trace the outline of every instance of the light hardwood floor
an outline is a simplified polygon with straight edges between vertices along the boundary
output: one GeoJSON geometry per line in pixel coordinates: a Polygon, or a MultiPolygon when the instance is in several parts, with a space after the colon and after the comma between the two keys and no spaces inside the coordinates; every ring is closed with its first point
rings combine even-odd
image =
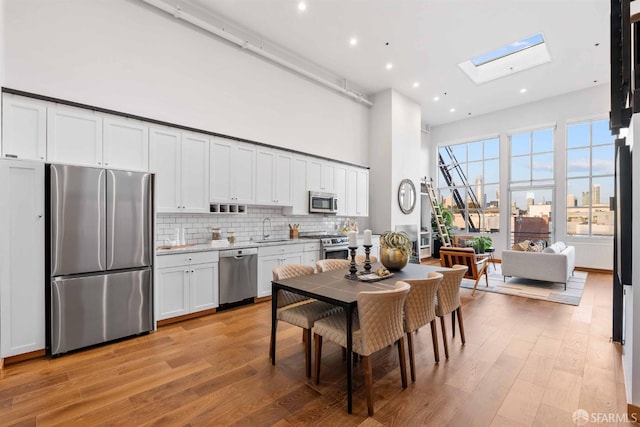
{"type": "Polygon", "coordinates": [[[323,347],[322,376],[319,387],[305,378],[304,355],[300,329],[280,323],[277,336],[277,366],[269,363],[270,301],[162,327],[149,335],[73,353],[56,359],[42,358],[7,366],[0,372],[0,424],[25,426],[64,425],[112,425],[123,426],[154,425],[269,425],[378,426],[382,425],[485,426],[573,426],[572,413],[579,408],[592,412],[625,414],[626,405],[619,346],[611,343],[611,275],[591,272],[579,307],[482,292],[470,297],[470,290],[461,289],[467,344],[461,347],[459,336],[449,339],[451,357],[435,365],[429,327],[419,330],[415,339],[417,379],[402,390],[395,347],[377,353],[372,359],[375,416],[367,418],[361,362],[354,366],[354,414],[346,414],[345,368],[340,349],[328,343],[323,347]]]}

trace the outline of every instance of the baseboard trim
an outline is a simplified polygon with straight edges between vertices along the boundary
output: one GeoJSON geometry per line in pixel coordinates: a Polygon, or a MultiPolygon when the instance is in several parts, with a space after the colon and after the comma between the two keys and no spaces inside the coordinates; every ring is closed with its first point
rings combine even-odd
{"type": "Polygon", "coordinates": [[[612,270],[608,269],[589,268],[587,267],[575,267],[575,271],[581,271],[591,273],[595,273],[612,274],[613,272],[612,270]]]}
{"type": "Polygon", "coordinates": [[[171,318],[167,319],[159,320],[156,322],[158,327],[170,324],[179,322],[190,319],[201,317],[212,314],[216,313],[216,308],[205,310],[197,312],[171,318]]]}
{"type": "Polygon", "coordinates": [[[0,360],[0,369],[1,369],[7,366],[28,360],[34,359],[46,356],[46,352],[45,349],[42,349],[14,356],[11,356],[0,360]]]}

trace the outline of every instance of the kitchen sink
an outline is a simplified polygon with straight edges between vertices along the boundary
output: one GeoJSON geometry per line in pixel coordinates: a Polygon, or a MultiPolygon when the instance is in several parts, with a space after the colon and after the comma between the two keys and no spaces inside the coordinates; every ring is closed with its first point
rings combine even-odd
{"type": "Polygon", "coordinates": [[[288,241],[291,239],[287,238],[274,239],[276,238],[272,239],[263,239],[253,240],[254,243],[266,243],[283,242],[288,241]]]}

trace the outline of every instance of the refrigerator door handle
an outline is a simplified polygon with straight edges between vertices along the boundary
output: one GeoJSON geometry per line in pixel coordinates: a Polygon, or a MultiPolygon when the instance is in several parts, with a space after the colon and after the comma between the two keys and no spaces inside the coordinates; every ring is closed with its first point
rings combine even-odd
{"type": "Polygon", "coordinates": [[[106,220],[107,224],[105,233],[108,233],[108,239],[106,243],[107,257],[107,269],[112,269],[114,264],[115,246],[114,242],[116,226],[115,227],[116,187],[116,177],[112,170],[105,171],[108,174],[108,178],[106,194],[107,201],[106,208],[108,210],[106,220]]]}
{"type": "Polygon", "coordinates": [[[100,232],[99,240],[100,246],[100,269],[105,271],[106,259],[106,249],[105,245],[106,239],[106,232],[105,227],[106,219],[105,217],[106,213],[105,209],[106,205],[105,188],[105,170],[101,170],[99,174],[98,183],[98,189],[100,209],[98,215],[98,225],[100,232]]]}

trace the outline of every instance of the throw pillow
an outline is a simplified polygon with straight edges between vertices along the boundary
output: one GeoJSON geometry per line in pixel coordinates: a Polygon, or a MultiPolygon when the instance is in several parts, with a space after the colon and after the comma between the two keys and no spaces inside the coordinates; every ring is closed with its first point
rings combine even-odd
{"type": "Polygon", "coordinates": [[[560,253],[565,250],[567,245],[563,242],[561,241],[559,241],[554,243],[555,246],[556,244],[557,249],[556,249],[558,253],[560,253]]]}

